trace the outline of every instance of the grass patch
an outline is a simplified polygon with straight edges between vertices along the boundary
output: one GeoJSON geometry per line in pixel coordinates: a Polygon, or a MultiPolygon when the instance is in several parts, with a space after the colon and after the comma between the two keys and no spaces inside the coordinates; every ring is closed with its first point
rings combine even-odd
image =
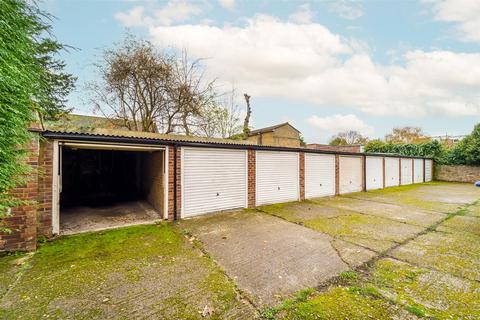
{"type": "Polygon", "coordinates": [[[360,291],[350,289],[352,288],[339,287],[332,287],[326,292],[313,296],[306,301],[299,301],[291,303],[280,311],[273,315],[279,319],[303,319],[307,320],[314,319],[347,319],[351,320],[376,319],[392,319],[399,314],[397,309],[389,303],[371,296],[365,295],[360,291]]]}
{"type": "MultiPolygon", "coordinates": [[[[137,226],[95,233],[90,233],[64,237],[41,246],[31,260],[28,268],[0,305],[0,318],[24,319],[35,319],[44,317],[85,319],[110,317],[121,318],[147,318],[153,315],[160,318],[202,319],[201,312],[206,305],[214,310],[213,319],[218,318],[247,316],[253,311],[237,299],[235,287],[209,258],[204,256],[182,235],[181,231],[171,224],[162,223],[157,225],[137,226]]],[[[7,262],[2,258],[0,265],[7,262]]]]}

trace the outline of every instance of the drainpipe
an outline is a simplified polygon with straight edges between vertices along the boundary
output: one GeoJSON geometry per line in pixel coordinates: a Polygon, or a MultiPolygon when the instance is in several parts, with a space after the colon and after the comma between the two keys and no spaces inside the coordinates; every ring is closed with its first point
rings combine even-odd
{"type": "Polygon", "coordinates": [[[173,221],[177,220],[177,144],[173,144],[173,153],[174,151],[173,160],[173,203],[173,221]]]}

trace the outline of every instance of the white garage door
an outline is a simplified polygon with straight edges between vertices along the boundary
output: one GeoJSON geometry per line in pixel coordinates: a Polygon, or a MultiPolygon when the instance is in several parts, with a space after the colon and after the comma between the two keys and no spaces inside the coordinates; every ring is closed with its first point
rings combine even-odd
{"type": "Polygon", "coordinates": [[[425,181],[427,182],[432,181],[432,169],[433,161],[431,160],[425,160],[425,181]]]}
{"type": "Polygon", "coordinates": [[[387,187],[398,186],[399,184],[399,158],[392,158],[386,157],[385,160],[385,186],[387,187]]]}
{"type": "Polygon", "coordinates": [[[423,183],[423,178],[424,180],[423,174],[424,168],[423,159],[414,159],[414,183],[423,183]]]}
{"type": "Polygon", "coordinates": [[[256,151],[256,204],[258,205],[278,203],[292,201],[297,201],[299,198],[299,158],[298,153],[292,152],[256,151]]]}
{"type": "Polygon", "coordinates": [[[402,158],[401,161],[401,184],[404,185],[411,184],[412,182],[412,159],[402,158]]]}
{"type": "Polygon", "coordinates": [[[247,158],[245,150],[212,149],[200,148],[182,148],[182,195],[182,217],[189,217],[217,211],[246,207],[247,191],[247,158]]]}
{"type": "Polygon", "coordinates": [[[305,153],[305,198],[312,198],[326,196],[335,195],[335,156],[333,155],[316,154],[312,153],[305,153]]]}
{"type": "Polygon", "coordinates": [[[339,161],[339,168],[340,178],[339,185],[339,193],[342,194],[362,191],[362,158],[358,157],[340,156],[339,161]]]}
{"type": "Polygon", "coordinates": [[[366,189],[369,190],[379,189],[383,188],[383,158],[379,157],[366,157],[366,189]]]}

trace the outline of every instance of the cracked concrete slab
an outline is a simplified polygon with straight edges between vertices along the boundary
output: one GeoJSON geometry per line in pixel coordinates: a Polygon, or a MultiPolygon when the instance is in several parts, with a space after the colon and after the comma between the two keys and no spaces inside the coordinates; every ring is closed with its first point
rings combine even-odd
{"type": "Polygon", "coordinates": [[[480,218],[476,217],[466,216],[455,216],[449,219],[438,226],[437,231],[454,232],[468,232],[478,236],[480,236],[480,218]]]}
{"type": "Polygon", "coordinates": [[[464,278],[476,281],[480,281],[480,237],[467,232],[432,232],[422,235],[390,252],[390,256],[425,268],[434,268],[440,271],[449,273],[455,276],[464,278]]]}
{"type": "Polygon", "coordinates": [[[348,265],[341,259],[332,245],[330,236],[283,220],[269,215],[249,210],[220,214],[183,221],[180,226],[187,229],[201,241],[208,252],[225,270],[227,274],[237,282],[238,286],[252,298],[256,304],[264,306],[275,304],[299,290],[317,286],[344,271],[349,269],[348,265]]]}
{"type": "Polygon", "coordinates": [[[313,199],[312,201],[322,205],[359,212],[365,214],[391,219],[397,221],[419,226],[429,226],[445,218],[447,214],[412,208],[404,207],[391,203],[384,203],[367,200],[343,197],[334,197],[336,198],[322,199],[323,198],[313,199]]]}

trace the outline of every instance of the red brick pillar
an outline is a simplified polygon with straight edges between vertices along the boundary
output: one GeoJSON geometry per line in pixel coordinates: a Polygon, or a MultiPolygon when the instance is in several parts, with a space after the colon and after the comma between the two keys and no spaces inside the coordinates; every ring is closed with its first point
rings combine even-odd
{"type": "Polygon", "coordinates": [[[254,150],[248,150],[248,176],[247,197],[248,201],[247,206],[249,208],[255,208],[256,206],[256,151],[254,150]]]}
{"type": "Polygon", "coordinates": [[[39,170],[38,175],[38,198],[37,215],[38,219],[37,232],[39,236],[52,237],[52,211],[53,193],[52,188],[54,172],[53,171],[53,142],[47,140],[40,142],[38,166],[39,170]]]}
{"type": "MultiPolygon", "coordinates": [[[[175,147],[171,146],[168,149],[169,154],[168,157],[168,217],[169,221],[174,219],[174,203],[175,199],[174,190],[174,148],[175,147]]],[[[181,149],[182,148],[178,147],[176,153],[177,153],[176,166],[176,193],[177,215],[177,219],[181,218],[181,171],[181,149]]]]}
{"type": "Polygon", "coordinates": [[[382,159],[383,176],[383,190],[386,186],[386,169],[385,167],[386,161],[384,156],[382,159]]]}
{"type": "Polygon", "coordinates": [[[37,237],[37,210],[38,188],[38,179],[39,141],[39,137],[34,137],[27,147],[28,151],[28,156],[26,163],[30,166],[31,170],[25,183],[15,188],[11,193],[17,200],[24,201],[23,205],[11,209],[9,216],[4,219],[2,223],[10,232],[0,233],[0,250],[5,251],[27,250],[30,251],[36,249],[37,237]]]}
{"type": "Polygon", "coordinates": [[[416,183],[415,182],[414,177],[415,179],[415,169],[414,165],[415,165],[413,157],[411,160],[412,164],[411,167],[412,165],[412,184],[416,183]]]}
{"type": "Polygon", "coordinates": [[[303,152],[299,152],[299,180],[300,194],[300,198],[299,200],[301,201],[305,200],[305,153],[303,152]]]}
{"type": "Polygon", "coordinates": [[[366,192],[366,156],[364,155],[361,157],[362,161],[362,191],[366,192]]]}
{"type": "Polygon", "coordinates": [[[402,171],[402,158],[399,158],[399,186],[401,185],[402,171]]]}
{"type": "Polygon", "coordinates": [[[340,193],[340,158],[338,154],[336,154],[335,157],[335,195],[339,195],[340,193]]]}
{"type": "Polygon", "coordinates": [[[424,157],[423,162],[423,182],[425,182],[426,178],[425,180],[426,176],[425,171],[426,165],[426,161],[424,157]]]}

